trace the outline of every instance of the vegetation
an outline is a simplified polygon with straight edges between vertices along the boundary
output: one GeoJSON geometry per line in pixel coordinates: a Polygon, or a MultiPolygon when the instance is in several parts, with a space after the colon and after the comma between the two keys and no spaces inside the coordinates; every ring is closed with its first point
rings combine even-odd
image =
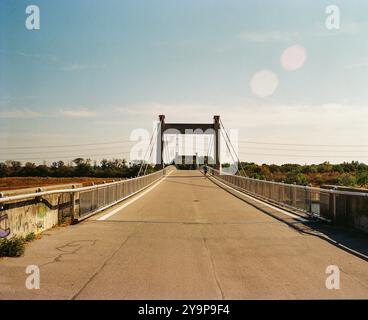
{"type": "Polygon", "coordinates": [[[26,235],[28,236],[25,237],[25,241],[30,242],[36,239],[36,237],[35,233],[32,232],[26,235]]]}
{"type": "Polygon", "coordinates": [[[70,184],[80,184],[83,186],[89,186],[93,184],[98,184],[106,182],[106,183],[113,182],[116,178],[107,178],[85,177],[2,177],[0,180],[0,192],[3,191],[14,190],[24,188],[32,188],[48,186],[57,185],[70,184]]]}
{"type": "MultiPolygon", "coordinates": [[[[119,178],[128,178],[137,176],[141,165],[137,163],[133,164],[127,164],[126,160],[122,159],[117,159],[109,160],[103,159],[98,165],[95,161],[93,164],[90,159],[77,158],[67,165],[63,161],[53,162],[50,167],[45,164],[40,165],[30,162],[28,162],[23,165],[18,161],[8,161],[0,163],[0,177],[87,177],[110,178],[116,177],[119,178]]],[[[147,173],[153,172],[154,168],[148,164],[147,173]]]]}
{"type": "MultiPolygon", "coordinates": [[[[368,187],[368,165],[354,161],[350,163],[346,162],[339,164],[330,164],[328,161],[321,164],[303,165],[296,164],[270,165],[265,164],[259,165],[253,163],[241,162],[242,166],[246,175],[252,178],[267,180],[273,180],[278,182],[293,183],[301,185],[310,185],[318,186],[324,184],[342,185],[346,186],[363,187],[368,187]]],[[[240,165],[239,168],[240,174],[244,174],[243,173],[240,165]]]]}
{"type": "Polygon", "coordinates": [[[30,242],[36,239],[36,235],[32,232],[28,234],[27,234],[25,238],[24,237],[14,236],[13,237],[9,239],[5,238],[4,239],[0,239],[0,257],[19,257],[23,255],[25,250],[25,246],[27,242],[30,242]]]}
{"type": "MultiPolygon", "coordinates": [[[[254,163],[242,162],[241,164],[246,175],[252,178],[304,185],[310,185],[318,186],[324,184],[364,187],[368,187],[368,165],[355,161],[349,163],[333,164],[326,162],[320,164],[304,165],[295,164],[271,165],[264,164],[260,165],[254,163]]],[[[137,176],[140,167],[140,163],[128,163],[123,159],[103,160],[99,163],[93,162],[89,159],[77,158],[67,165],[63,161],[53,162],[49,167],[45,164],[39,165],[29,162],[23,164],[18,161],[8,161],[0,163],[0,177],[56,177],[60,178],[81,177],[110,178],[129,178],[137,176]]],[[[197,165],[179,165],[177,169],[194,169],[197,165]]],[[[147,173],[151,173],[156,169],[148,164],[147,173]]],[[[244,174],[240,164],[239,169],[240,174],[244,174]]]]}
{"type": "Polygon", "coordinates": [[[25,239],[21,237],[13,237],[9,239],[3,238],[5,239],[0,239],[0,257],[17,257],[22,256],[25,250],[25,239]]]}

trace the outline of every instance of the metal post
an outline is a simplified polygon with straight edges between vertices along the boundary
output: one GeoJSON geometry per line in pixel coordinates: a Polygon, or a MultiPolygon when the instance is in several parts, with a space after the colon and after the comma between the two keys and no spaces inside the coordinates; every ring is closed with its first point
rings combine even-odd
{"type": "Polygon", "coordinates": [[[283,189],[283,185],[281,184],[278,185],[279,191],[279,202],[282,203],[284,202],[283,197],[283,192],[284,194],[283,189]]]}
{"type": "MultiPolygon", "coordinates": [[[[107,189],[105,186],[103,189],[103,206],[107,205],[106,204],[106,197],[107,189]]],[[[106,181],[103,181],[103,184],[106,184],[106,181]]]]}
{"type": "Polygon", "coordinates": [[[165,129],[165,115],[159,115],[159,119],[160,123],[158,125],[157,140],[158,144],[157,149],[158,147],[157,158],[158,156],[157,163],[160,167],[162,170],[164,167],[163,153],[164,149],[163,142],[163,137],[165,129]]]}
{"type": "MultiPolygon", "coordinates": [[[[76,212],[76,192],[72,191],[71,194],[71,223],[77,222],[79,217],[79,213],[76,212]]],[[[72,185],[72,189],[74,189],[77,187],[74,185],[72,185]]]]}
{"type": "MultiPolygon", "coordinates": [[[[309,207],[309,212],[312,213],[312,190],[309,190],[309,196],[308,198],[309,202],[308,209],[309,207]]],[[[311,183],[310,185],[309,183],[309,187],[312,187],[311,183]]],[[[307,187],[306,189],[308,190],[307,187]]]]}
{"type": "Polygon", "coordinates": [[[219,146],[220,141],[219,137],[220,131],[220,117],[219,115],[215,115],[214,118],[214,125],[213,123],[215,134],[214,132],[215,136],[215,169],[220,170],[220,144],[219,146]]]}
{"type": "MultiPolygon", "coordinates": [[[[94,208],[94,190],[92,190],[91,193],[91,212],[94,208]]],[[[93,181],[91,185],[92,185],[93,187],[94,183],[93,181]]]]}
{"type": "Polygon", "coordinates": [[[337,216],[336,218],[337,207],[336,200],[336,195],[334,192],[332,195],[332,207],[333,221],[336,222],[337,218],[336,220],[337,216]]]}
{"type": "Polygon", "coordinates": [[[296,185],[295,181],[293,184],[294,186],[292,188],[292,206],[296,208],[297,206],[297,192],[296,192],[297,190],[295,186],[296,186],[296,185]]]}

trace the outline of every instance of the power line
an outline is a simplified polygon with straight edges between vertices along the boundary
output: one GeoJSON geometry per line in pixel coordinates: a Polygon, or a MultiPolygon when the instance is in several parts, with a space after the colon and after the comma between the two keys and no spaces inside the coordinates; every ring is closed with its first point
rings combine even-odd
{"type": "Polygon", "coordinates": [[[338,156],[320,155],[321,156],[315,155],[301,155],[283,154],[277,154],[259,153],[255,153],[243,152],[247,155],[252,155],[271,156],[292,157],[301,157],[306,158],[310,157],[319,158],[342,158],[346,157],[351,158],[361,158],[368,159],[368,154],[367,156],[357,155],[344,155],[338,156]]]}
{"type": "MultiPolygon", "coordinates": [[[[58,158],[57,157],[58,160],[63,159],[67,159],[84,158],[102,156],[100,157],[115,155],[122,154],[120,155],[130,154],[130,152],[114,152],[116,153],[112,153],[92,154],[84,155],[64,156],[57,156],[58,158]]],[[[25,158],[7,159],[1,159],[0,161],[13,160],[11,161],[30,160],[55,160],[55,157],[49,157],[37,158],[27,157],[29,158],[25,158]]]]}
{"type": "MultiPolygon", "coordinates": [[[[289,149],[269,148],[265,148],[247,147],[240,147],[240,152],[247,150],[254,150],[271,151],[285,151],[304,152],[327,152],[334,153],[332,152],[349,153],[353,152],[364,153],[360,155],[362,156],[366,152],[368,156],[368,150],[349,150],[351,151],[343,150],[309,150],[289,149]]],[[[193,148],[197,151],[201,151],[205,152],[208,148],[204,148],[196,147],[197,148],[193,148]]],[[[348,154],[341,154],[342,158],[344,156],[348,156],[348,154]]],[[[306,157],[309,154],[305,154],[306,157]]],[[[327,156],[329,155],[324,155],[327,156]]]]}
{"type": "Polygon", "coordinates": [[[47,145],[31,146],[20,146],[2,147],[2,149],[33,149],[52,148],[61,148],[76,147],[89,146],[102,145],[113,144],[130,143],[134,143],[142,141],[146,141],[150,139],[139,139],[141,140],[133,141],[129,140],[111,141],[107,142],[91,143],[79,144],[59,145],[51,145],[45,146],[47,145]]]}
{"type": "MultiPolygon", "coordinates": [[[[56,153],[65,152],[70,152],[75,151],[73,150],[63,150],[61,151],[51,151],[53,152],[47,151],[41,151],[23,152],[11,152],[4,153],[0,152],[0,155],[5,155],[9,154],[14,155],[20,155],[39,154],[48,154],[52,153],[52,154],[56,153]]],[[[98,152],[99,151],[103,150],[107,150],[116,149],[116,147],[107,147],[103,148],[98,148],[98,152]]],[[[88,149],[83,149],[83,151],[96,151],[97,149],[95,148],[86,148],[88,149]]],[[[131,150],[131,147],[128,148],[128,149],[124,148],[118,150],[127,151],[131,150]]],[[[80,151],[81,150],[74,150],[76,151],[80,151]]]]}
{"type": "MultiPolygon", "coordinates": [[[[13,161],[22,161],[26,160],[30,161],[37,160],[54,160],[71,159],[80,158],[99,157],[103,157],[115,155],[126,155],[131,154],[128,152],[117,152],[113,153],[109,153],[81,155],[65,156],[58,156],[48,157],[36,158],[30,157],[24,158],[0,159],[0,161],[12,160],[13,161]]],[[[335,155],[331,156],[327,155],[305,155],[285,154],[263,153],[258,153],[240,152],[240,154],[262,156],[286,157],[313,158],[326,158],[324,159],[333,158],[352,158],[357,159],[361,158],[364,159],[368,159],[368,154],[367,156],[357,155],[341,155],[337,156],[335,155]]],[[[228,147],[228,151],[230,151],[229,149],[228,147]]]]}
{"type": "MultiPolygon", "coordinates": [[[[132,143],[149,140],[151,139],[141,139],[136,141],[128,140],[119,140],[102,142],[90,143],[77,144],[55,145],[45,145],[23,146],[18,146],[0,147],[3,149],[13,150],[16,149],[32,149],[55,148],[61,148],[78,147],[89,146],[104,145],[113,144],[132,143]]],[[[368,145],[346,144],[304,144],[269,142],[259,141],[239,140],[238,143],[253,144],[271,145],[290,146],[297,146],[304,147],[302,146],[321,147],[348,147],[346,148],[355,147],[368,147],[368,145]]]]}
{"type": "Polygon", "coordinates": [[[266,142],[252,141],[240,140],[238,141],[239,143],[254,144],[274,145],[294,146],[303,146],[322,147],[368,147],[368,145],[344,145],[332,144],[328,145],[322,144],[298,144],[284,143],[266,142]]]}
{"type": "Polygon", "coordinates": [[[345,153],[354,152],[360,152],[358,153],[364,152],[368,152],[368,150],[336,150],[330,149],[326,150],[316,149],[294,149],[276,148],[260,148],[249,146],[241,146],[241,148],[246,148],[247,150],[249,149],[260,150],[269,151],[267,150],[274,151],[294,151],[299,152],[297,151],[308,152],[341,152],[345,153]]]}

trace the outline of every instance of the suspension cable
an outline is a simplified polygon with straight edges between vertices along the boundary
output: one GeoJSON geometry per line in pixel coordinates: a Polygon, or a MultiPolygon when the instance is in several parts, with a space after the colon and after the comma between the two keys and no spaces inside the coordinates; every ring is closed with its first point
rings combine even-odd
{"type": "Polygon", "coordinates": [[[207,163],[208,165],[209,155],[212,148],[212,144],[213,136],[212,134],[210,137],[209,145],[207,151],[207,163]]]}
{"type": "Polygon", "coordinates": [[[150,151],[150,152],[146,165],[145,163],[145,167],[143,175],[146,175],[147,170],[149,163],[148,161],[151,157],[153,150],[154,144],[152,144],[150,151]]]}
{"type": "Polygon", "coordinates": [[[221,126],[224,130],[227,138],[232,148],[237,159],[242,171],[244,176],[247,176],[242,164],[240,161],[240,160],[230,139],[225,128],[221,119],[220,120],[220,124],[221,126]]]}
{"type": "MultiPolygon", "coordinates": [[[[147,162],[145,166],[144,175],[146,174],[149,164],[148,161],[151,157],[153,152],[154,144],[154,142],[151,147],[149,156],[147,162]]],[[[158,134],[159,130],[161,130],[161,123],[160,121],[159,128],[157,131],[158,134]]],[[[157,139],[158,139],[158,135],[156,135],[156,143],[158,142],[157,139]]],[[[156,128],[157,130],[157,127],[156,128]]]]}
{"type": "Polygon", "coordinates": [[[168,144],[168,142],[166,138],[165,137],[164,135],[164,141],[163,158],[164,156],[163,161],[164,164],[165,155],[167,160],[168,159],[169,159],[168,144]],[[165,147],[166,145],[166,149],[165,147]]]}
{"type": "Polygon", "coordinates": [[[154,136],[157,129],[157,126],[156,126],[151,136],[149,144],[146,150],[146,152],[142,161],[140,167],[138,174],[139,177],[140,175],[140,174],[142,170],[143,165],[145,161],[147,154],[150,149],[151,144],[153,141],[154,136]]]}
{"type": "Polygon", "coordinates": [[[228,144],[225,138],[223,133],[221,132],[223,131],[220,131],[222,136],[223,136],[226,146],[232,158],[232,159],[234,162],[235,164],[236,161],[233,156],[228,144]]]}

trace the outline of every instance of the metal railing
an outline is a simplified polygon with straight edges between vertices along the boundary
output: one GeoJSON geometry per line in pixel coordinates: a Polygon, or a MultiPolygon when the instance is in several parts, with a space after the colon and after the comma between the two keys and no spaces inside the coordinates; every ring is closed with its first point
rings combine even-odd
{"type": "Polygon", "coordinates": [[[84,219],[113,205],[133,195],[155,183],[175,168],[170,166],[166,168],[151,174],[124,180],[85,187],[78,188],[44,191],[33,193],[4,197],[0,197],[0,207],[4,207],[6,204],[11,205],[23,200],[32,199],[37,199],[41,201],[49,196],[54,195],[58,195],[58,211],[63,213],[63,216],[68,215],[71,217],[72,221],[76,221],[84,219]]]}
{"type": "Polygon", "coordinates": [[[337,215],[344,216],[352,215],[356,213],[362,213],[367,214],[368,202],[368,193],[358,192],[343,191],[310,187],[256,179],[235,175],[224,174],[217,170],[209,167],[209,173],[215,178],[243,192],[281,206],[302,212],[312,216],[328,220],[337,220],[337,215]],[[345,204],[349,202],[349,206],[345,204]]]}

